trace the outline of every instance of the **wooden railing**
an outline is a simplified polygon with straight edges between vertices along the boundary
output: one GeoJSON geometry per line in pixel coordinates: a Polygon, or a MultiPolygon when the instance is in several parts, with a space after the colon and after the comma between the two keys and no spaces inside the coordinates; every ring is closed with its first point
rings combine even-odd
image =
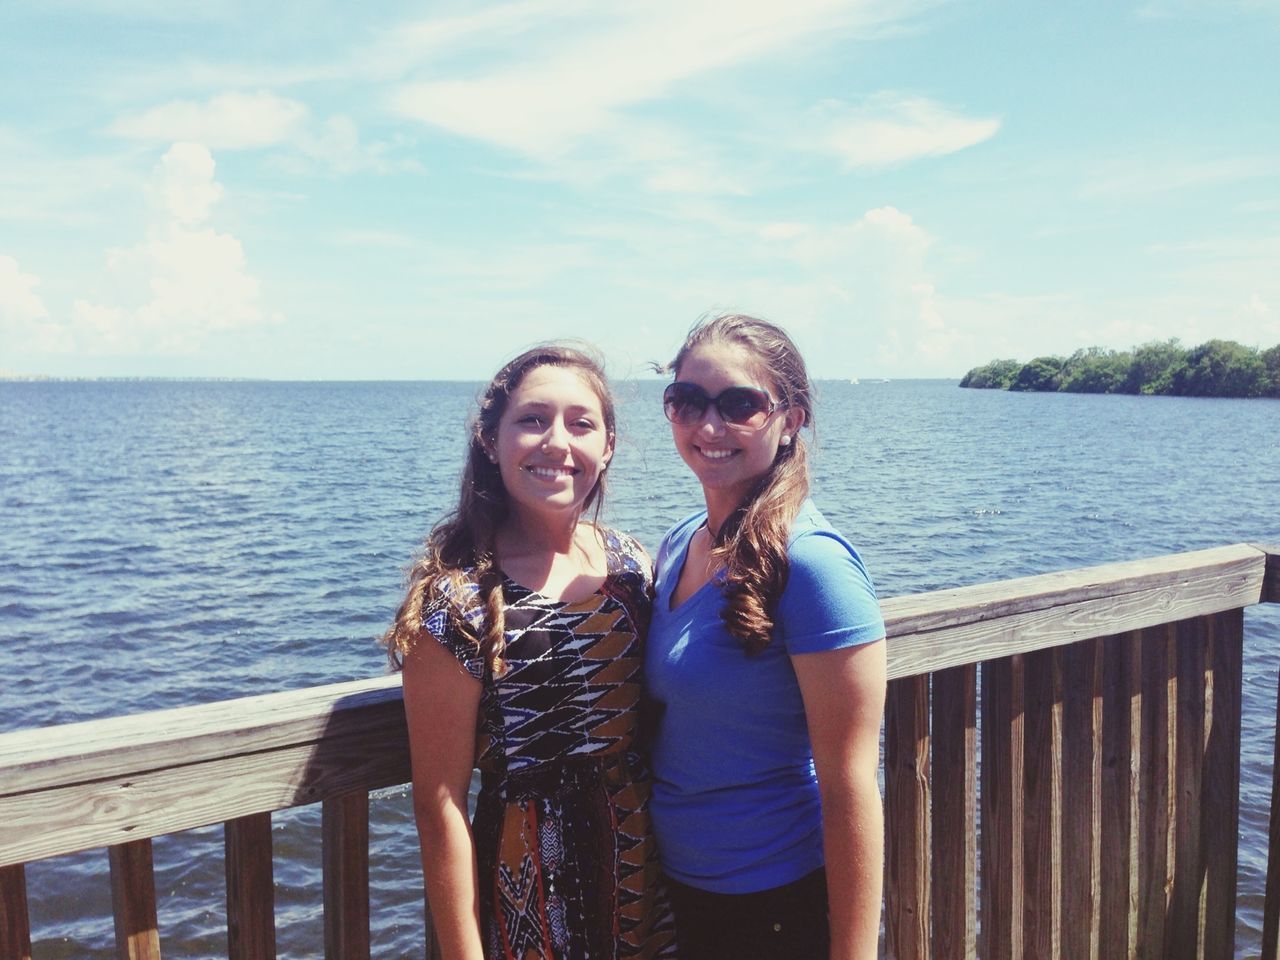
{"type": "MultiPolygon", "coordinates": [[[[887,954],[897,958],[1028,960],[1233,956],[1238,829],[1243,607],[1280,600],[1280,550],[1238,545],[885,600],[891,678],[885,730],[887,954]]],[[[119,957],[160,957],[150,838],[208,824],[224,824],[229,959],[274,957],[271,811],[321,802],[326,957],[369,957],[368,791],[408,780],[406,733],[397,676],[206,705],[0,735],[0,960],[31,956],[24,863],[61,854],[107,847],[119,957]]],[[[1263,955],[1280,959],[1280,818],[1272,805],[1263,955]]]]}

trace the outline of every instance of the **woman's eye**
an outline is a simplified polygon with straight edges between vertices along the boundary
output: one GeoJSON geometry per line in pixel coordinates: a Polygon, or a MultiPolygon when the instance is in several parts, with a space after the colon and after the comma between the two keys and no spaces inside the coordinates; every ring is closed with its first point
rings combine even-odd
{"type": "Polygon", "coordinates": [[[591,419],[581,418],[574,421],[572,425],[579,430],[590,430],[595,429],[595,423],[591,419]]]}
{"type": "Polygon", "coordinates": [[[542,416],[530,414],[523,417],[518,420],[518,423],[541,426],[544,422],[542,416]]]}

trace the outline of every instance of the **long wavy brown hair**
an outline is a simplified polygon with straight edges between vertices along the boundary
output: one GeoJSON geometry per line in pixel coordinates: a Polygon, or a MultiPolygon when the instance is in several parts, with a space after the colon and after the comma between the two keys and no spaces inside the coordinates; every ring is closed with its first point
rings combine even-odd
{"type": "MultiPolygon", "coordinates": [[[[743,503],[727,518],[718,532],[711,556],[726,567],[725,605],[720,614],[730,634],[741,641],[748,654],[758,654],[771,640],[777,607],[787,581],[789,566],[787,551],[792,525],[810,490],[810,478],[807,442],[798,432],[789,445],[780,445],[769,470],[759,479],[743,503]]],[[[746,349],[769,376],[775,397],[787,408],[800,408],[805,414],[803,426],[813,428],[813,388],[803,358],[788,334],[775,324],[751,316],[732,314],[699,321],[691,330],[675,358],[667,367],[678,380],[682,363],[695,348],[712,343],[730,343],[746,349]]]]}
{"type": "MultiPolygon", "coordinates": [[[[422,633],[423,609],[429,610],[443,599],[452,626],[476,644],[478,651],[495,674],[501,674],[505,623],[501,571],[495,559],[496,536],[509,515],[509,500],[497,465],[491,461],[489,453],[496,441],[499,423],[512,394],[532,371],[547,365],[573,370],[592,388],[599,400],[608,437],[616,436],[615,406],[601,361],[587,344],[546,343],[529,349],[503,366],[484,389],[469,425],[469,440],[457,506],[432,529],[418,558],[409,569],[407,593],[383,639],[394,670],[402,668],[404,658],[422,633]]],[[[606,474],[602,471],[583,505],[584,512],[593,507],[597,520],[605,497],[606,474]]]]}

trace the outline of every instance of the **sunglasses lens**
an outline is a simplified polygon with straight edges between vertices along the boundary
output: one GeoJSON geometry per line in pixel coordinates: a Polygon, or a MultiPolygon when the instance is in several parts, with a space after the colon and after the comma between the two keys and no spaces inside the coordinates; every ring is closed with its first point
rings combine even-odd
{"type": "Polygon", "coordinates": [[[686,424],[699,421],[707,409],[710,399],[706,393],[695,385],[677,382],[669,385],[664,392],[664,412],[671,423],[686,424]]]}
{"type": "Polygon", "coordinates": [[[717,399],[717,407],[724,421],[738,425],[758,427],[764,424],[771,406],[769,398],[764,392],[744,387],[733,387],[722,392],[717,399]]]}

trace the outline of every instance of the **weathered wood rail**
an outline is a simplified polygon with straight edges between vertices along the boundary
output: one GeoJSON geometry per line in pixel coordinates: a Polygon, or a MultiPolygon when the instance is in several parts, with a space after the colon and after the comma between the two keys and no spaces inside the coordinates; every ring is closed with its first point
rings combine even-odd
{"type": "MultiPolygon", "coordinates": [[[[1239,801],[1243,608],[1280,599],[1280,549],[1239,545],[885,600],[891,678],[885,732],[887,955],[897,958],[1020,960],[1233,956],[1239,801]]],[[[0,960],[32,956],[23,864],[71,852],[107,847],[118,954],[131,960],[161,956],[150,838],[205,825],[224,823],[228,957],[238,960],[275,956],[270,813],[303,804],[322,803],[325,956],[369,957],[368,791],[408,780],[406,733],[396,676],[200,706],[0,735],[0,960]]],[[[1263,955],[1280,960],[1280,812],[1272,802],[1263,955]]]]}

